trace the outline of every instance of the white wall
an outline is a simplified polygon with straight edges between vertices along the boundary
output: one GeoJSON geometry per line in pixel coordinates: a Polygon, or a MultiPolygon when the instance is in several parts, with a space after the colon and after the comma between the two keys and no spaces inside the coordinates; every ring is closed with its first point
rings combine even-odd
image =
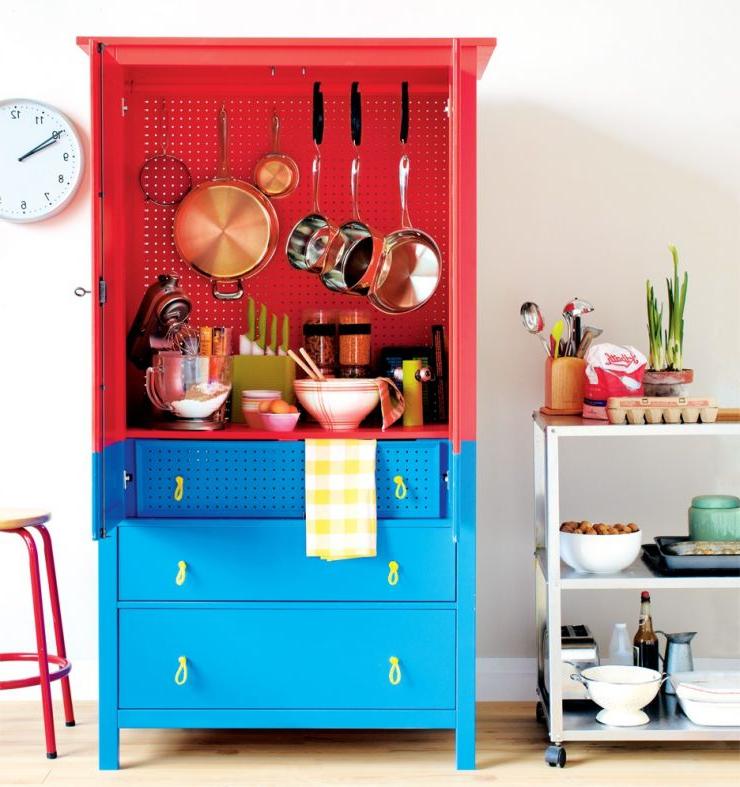
{"type": "MultiPolygon", "coordinates": [[[[536,299],[551,320],[573,294],[592,299],[598,308],[592,321],[605,329],[605,338],[645,347],[643,295],[646,276],[661,282],[670,264],[666,244],[677,243],[690,274],[685,358],[696,371],[695,390],[716,395],[725,404],[740,404],[740,332],[736,316],[740,302],[740,145],[738,28],[740,5],[733,2],[577,2],[493,1],[348,3],[279,1],[269,4],[224,0],[208,11],[202,2],[6,1],[0,8],[1,96],[31,96],[60,106],[85,132],[89,127],[88,59],[74,44],[75,34],[245,36],[497,35],[500,44],[480,89],[479,196],[480,325],[479,656],[508,659],[487,666],[527,672],[532,654],[531,410],[541,403],[542,351],[519,327],[517,311],[522,300],[536,299]]],[[[0,505],[46,505],[51,509],[69,648],[77,662],[76,693],[92,696],[96,647],[96,551],[90,540],[89,301],[77,301],[71,290],[89,282],[89,192],[86,187],[67,211],[48,222],[26,226],[0,225],[0,313],[5,361],[0,379],[0,505]]],[[[648,535],[683,532],[690,496],[708,491],[740,492],[740,453],[735,445],[683,440],[664,446],[604,444],[575,448],[564,462],[563,517],[639,521],[648,535]]],[[[738,597],[729,595],[655,593],[656,621],[665,629],[699,628],[696,652],[709,657],[738,655],[738,597]]],[[[33,647],[25,561],[20,541],[0,540],[0,651],[33,647]]],[[[590,622],[604,639],[613,619],[636,623],[637,594],[610,594],[571,600],[569,620],[590,622]]]]}

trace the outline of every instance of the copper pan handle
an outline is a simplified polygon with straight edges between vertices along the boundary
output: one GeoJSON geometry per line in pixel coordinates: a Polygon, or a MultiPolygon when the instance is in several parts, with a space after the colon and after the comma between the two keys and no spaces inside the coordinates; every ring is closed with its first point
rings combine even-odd
{"type": "Polygon", "coordinates": [[[408,156],[405,153],[401,158],[399,164],[399,181],[401,208],[401,224],[403,229],[409,229],[413,228],[409,215],[408,208],[408,185],[409,179],[410,161],[408,156]]]}
{"type": "Polygon", "coordinates": [[[356,154],[352,161],[351,168],[351,189],[352,201],[353,219],[357,222],[361,222],[358,203],[358,193],[360,166],[360,156],[356,149],[356,154]]]}
{"type": "Polygon", "coordinates": [[[231,290],[223,291],[219,289],[219,279],[214,279],[212,282],[212,293],[214,297],[219,300],[238,300],[243,296],[244,291],[241,279],[234,280],[237,286],[236,290],[231,290]]]}
{"type": "Polygon", "coordinates": [[[229,179],[228,135],[228,119],[225,107],[222,105],[219,112],[218,157],[217,179],[229,179]]]}
{"type": "Polygon", "coordinates": [[[272,120],[272,128],[273,136],[272,141],[273,153],[279,153],[279,147],[280,123],[279,117],[275,111],[273,111],[272,120]]]}

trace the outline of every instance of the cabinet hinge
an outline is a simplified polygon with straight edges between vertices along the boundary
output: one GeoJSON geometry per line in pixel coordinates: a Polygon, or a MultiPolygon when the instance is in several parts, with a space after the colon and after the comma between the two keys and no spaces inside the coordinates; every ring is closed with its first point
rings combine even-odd
{"type": "Polygon", "coordinates": [[[107,301],[107,285],[105,280],[101,277],[98,282],[98,295],[99,305],[104,305],[107,301]]]}
{"type": "Polygon", "coordinates": [[[125,97],[121,97],[121,117],[125,117],[128,110],[128,106],[126,102],[126,98],[125,97]]]}
{"type": "Polygon", "coordinates": [[[125,469],[123,472],[123,487],[124,491],[128,489],[128,485],[132,482],[134,476],[125,469]]]}

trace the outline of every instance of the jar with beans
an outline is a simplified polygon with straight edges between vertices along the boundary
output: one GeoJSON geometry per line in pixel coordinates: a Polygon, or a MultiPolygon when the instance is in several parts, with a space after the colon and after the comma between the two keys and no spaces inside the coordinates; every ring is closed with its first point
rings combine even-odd
{"type": "Polygon", "coordinates": [[[346,378],[362,378],[369,377],[371,372],[371,327],[369,314],[363,310],[354,309],[340,312],[338,321],[339,347],[339,376],[346,378]]]}
{"type": "Polygon", "coordinates": [[[334,377],[336,373],[337,359],[337,329],[335,313],[327,310],[319,309],[303,313],[303,330],[304,346],[307,352],[325,377],[334,377]]]}

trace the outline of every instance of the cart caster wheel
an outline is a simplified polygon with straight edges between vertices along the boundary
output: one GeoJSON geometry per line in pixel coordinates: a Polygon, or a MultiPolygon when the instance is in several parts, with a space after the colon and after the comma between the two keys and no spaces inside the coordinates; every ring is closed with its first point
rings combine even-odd
{"type": "Polygon", "coordinates": [[[565,748],[559,745],[552,745],[547,747],[545,754],[545,760],[548,765],[552,767],[557,767],[561,768],[565,767],[566,761],[566,752],[565,748]]]}
{"type": "Polygon", "coordinates": [[[544,707],[541,702],[536,702],[536,719],[537,723],[541,724],[545,724],[546,720],[544,707]]]}

